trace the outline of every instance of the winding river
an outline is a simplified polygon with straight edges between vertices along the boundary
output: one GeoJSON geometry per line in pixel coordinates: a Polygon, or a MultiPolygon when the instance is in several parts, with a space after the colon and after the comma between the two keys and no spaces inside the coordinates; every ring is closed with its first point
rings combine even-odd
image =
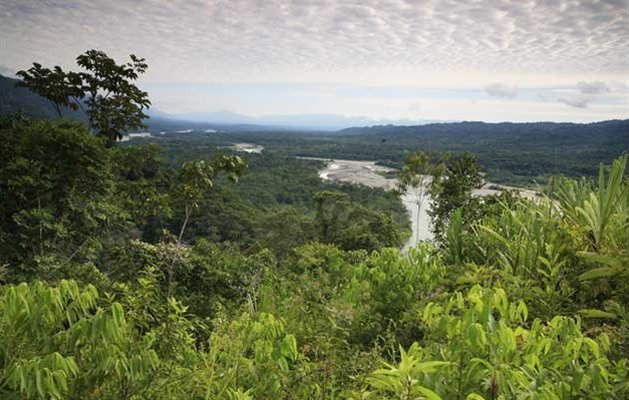
{"type": "MultiPolygon", "coordinates": [[[[376,165],[375,161],[364,161],[315,158],[309,158],[324,161],[328,164],[319,172],[320,179],[347,183],[360,184],[371,187],[383,188],[389,190],[394,190],[396,187],[397,180],[387,177],[387,173],[392,172],[392,168],[376,165]]],[[[418,209],[415,192],[408,192],[401,197],[403,203],[406,208],[412,227],[412,235],[402,248],[402,252],[406,252],[410,247],[415,245],[419,241],[432,240],[433,236],[431,228],[430,219],[427,213],[430,206],[430,197],[426,195],[422,204],[419,221],[417,217],[418,209]]]]}
{"type": "MultiPolygon", "coordinates": [[[[386,176],[394,169],[377,165],[375,161],[361,161],[303,157],[324,161],[328,164],[319,172],[319,177],[324,180],[357,184],[392,190],[396,189],[396,180],[386,176]]],[[[402,195],[401,199],[407,211],[412,227],[412,235],[401,249],[403,253],[420,241],[429,241],[433,239],[432,227],[428,213],[431,205],[430,195],[425,194],[421,205],[419,219],[417,218],[418,210],[417,198],[415,192],[410,191],[402,195]]],[[[535,191],[507,186],[499,185],[487,182],[483,187],[473,190],[472,194],[476,196],[483,196],[497,194],[506,189],[518,191],[520,196],[530,199],[535,199],[539,195],[535,191]]]]}

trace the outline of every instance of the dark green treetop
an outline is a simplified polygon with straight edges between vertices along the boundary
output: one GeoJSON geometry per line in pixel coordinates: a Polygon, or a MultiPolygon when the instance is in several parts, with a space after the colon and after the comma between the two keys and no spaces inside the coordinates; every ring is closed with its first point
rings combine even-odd
{"type": "Polygon", "coordinates": [[[60,118],[62,117],[62,107],[67,107],[75,110],[79,108],[80,104],[80,99],[84,96],[81,87],[81,79],[78,73],[70,72],[64,72],[58,65],[51,69],[43,67],[38,63],[33,63],[33,66],[27,71],[18,71],[16,75],[23,79],[15,85],[19,87],[25,87],[49,100],[60,118]]]}
{"type": "Polygon", "coordinates": [[[145,59],[130,55],[131,62],[119,65],[102,51],[89,50],[77,57],[77,64],[86,71],[80,72],[66,72],[58,65],[51,69],[43,67],[36,62],[28,71],[20,71],[16,74],[23,80],[16,85],[25,87],[47,99],[52,103],[61,118],[61,107],[68,107],[75,110],[85,105],[90,129],[98,134],[106,137],[110,145],[122,137],[123,132],[144,127],[143,120],[148,117],[142,110],[150,108],[148,93],[139,89],[134,83],[148,68],[145,59]]]}

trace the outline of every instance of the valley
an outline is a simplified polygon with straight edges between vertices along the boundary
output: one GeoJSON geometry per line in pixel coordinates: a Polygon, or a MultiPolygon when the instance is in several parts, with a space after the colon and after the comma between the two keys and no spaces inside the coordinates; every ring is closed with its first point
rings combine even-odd
{"type": "Polygon", "coordinates": [[[0,399],[5,400],[525,400],[629,400],[629,98],[627,45],[629,37],[627,0],[529,0],[525,1],[387,0],[264,1],[0,0],[0,399]]]}
{"type": "MultiPolygon", "coordinates": [[[[394,174],[396,170],[392,168],[379,165],[374,161],[366,161],[300,157],[306,159],[324,161],[326,166],[319,171],[319,177],[323,180],[360,185],[375,188],[380,188],[390,191],[397,191],[397,182],[394,174]]],[[[412,229],[412,234],[402,248],[402,253],[406,252],[419,241],[431,241],[434,237],[429,213],[431,202],[430,195],[426,194],[420,211],[414,194],[412,190],[406,193],[401,194],[401,200],[405,207],[412,229]],[[420,213],[419,220],[417,216],[418,210],[420,213]]],[[[473,196],[485,196],[496,195],[506,190],[517,192],[522,198],[531,199],[539,198],[541,194],[536,191],[508,186],[498,185],[487,181],[483,186],[472,191],[473,196]]]]}

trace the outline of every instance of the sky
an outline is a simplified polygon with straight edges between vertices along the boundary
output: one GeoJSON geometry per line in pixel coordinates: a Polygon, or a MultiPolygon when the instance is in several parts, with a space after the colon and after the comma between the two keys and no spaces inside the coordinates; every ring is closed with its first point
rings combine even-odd
{"type": "Polygon", "coordinates": [[[228,0],[0,0],[0,74],[9,75],[36,62],[76,69],[75,56],[91,48],[105,51],[119,62],[127,61],[129,53],[146,58],[149,68],[138,84],[148,92],[155,109],[172,114],[183,113],[228,111],[254,116],[306,114],[335,114],[383,119],[515,121],[562,121],[585,122],[629,117],[629,0],[417,0],[370,0],[348,1],[316,0],[228,0]]]}

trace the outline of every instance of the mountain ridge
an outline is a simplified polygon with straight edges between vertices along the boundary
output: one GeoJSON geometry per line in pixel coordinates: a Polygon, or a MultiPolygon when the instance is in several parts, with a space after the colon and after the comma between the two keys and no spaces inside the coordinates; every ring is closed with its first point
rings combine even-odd
{"type": "MultiPolygon", "coordinates": [[[[173,129],[216,129],[234,131],[267,131],[272,130],[326,132],[337,134],[384,134],[388,136],[395,136],[400,134],[419,133],[423,131],[448,131],[461,128],[482,129],[489,126],[516,128],[526,127],[543,128],[559,128],[573,126],[593,126],[606,123],[628,123],[629,120],[614,119],[587,123],[542,121],[536,122],[508,122],[417,120],[391,120],[373,119],[366,117],[351,117],[334,114],[315,114],[275,115],[255,117],[227,111],[173,114],[153,108],[146,111],[149,118],[145,122],[150,130],[173,129]],[[353,121],[355,125],[346,126],[353,121]]],[[[8,115],[22,112],[35,119],[54,119],[58,117],[56,111],[49,101],[25,88],[16,87],[17,79],[0,75],[0,115],[8,115]]],[[[87,120],[83,110],[73,110],[62,106],[62,116],[82,121],[87,120]]]]}

